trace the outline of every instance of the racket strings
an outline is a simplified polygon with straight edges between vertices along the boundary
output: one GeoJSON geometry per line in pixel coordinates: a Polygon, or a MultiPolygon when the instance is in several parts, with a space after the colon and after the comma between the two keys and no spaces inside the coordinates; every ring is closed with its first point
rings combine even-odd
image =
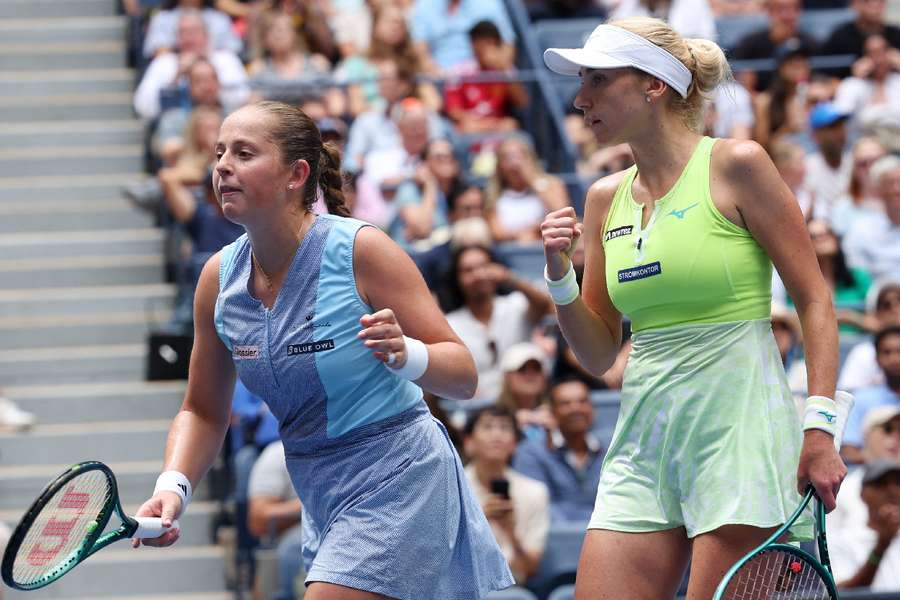
{"type": "Polygon", "coordinates": [[[828,589],[817,571],[803,559],[790,553],[775,550],[762,552],[745,564],[733,578],[724,595],[725,600],[827,600],[831,598],[828,589]]]}
{"type": "Polygon", "coordinates": [[[104,508],[111,492],[107,477],[103,471],[91,470],[77,476],[64,484],[42,507],[30,526],[16,554],[12,570],[13,580],[22,585],[30,585],[55,575],[61,568],[64,572],[74,560],[74,556],[87,537],[97,526],[97,518],[104,508]]]}

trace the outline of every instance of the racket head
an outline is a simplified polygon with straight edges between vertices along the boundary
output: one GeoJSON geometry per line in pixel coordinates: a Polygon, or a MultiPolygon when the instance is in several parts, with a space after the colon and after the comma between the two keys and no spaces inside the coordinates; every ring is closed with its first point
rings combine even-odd
{"type": "Polygon", "coordinates": [[[837,590],[829,572],[816,558],[799,548],[786,544],[771,544],[744,558],[739,565],[722,584],[717,591],[716,599],[727,600],[838,600],[837,590]]]}
{"type": "Polygon", "coordinates": [[[0,565],[0,574],[7,585],[18,590],[34,590],[54,582],[90,555],[94,544],[103,532],[118,502],[118,495],[115,479],[109,468],[101,462],[89,461],[73,465],[50,483],[27,511],[12,534],[0,565]]]}

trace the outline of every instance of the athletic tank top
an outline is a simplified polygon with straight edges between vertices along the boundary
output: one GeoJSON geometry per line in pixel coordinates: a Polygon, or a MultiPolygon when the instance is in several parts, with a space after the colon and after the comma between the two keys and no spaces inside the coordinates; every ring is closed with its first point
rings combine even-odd
{"type": "Polygon", "coordinates": [[[419,387],[388,370],[357,337],[360,316],[374,311],[358,294],[353,269],[353,247],[357,232],[366,222],[329,215],[318,215],[299,247],[272,309],[268,309],[247,291],[251,269],[251,247],[246,234],[223,249],[221,256],[220,289],[215,308],[215,323],[218,334],[230,351],[240,380],[252,392],[264,399],[277,419],[287,455],[295,456],[313,453],[382,432],[428,412],[419,387]]]}
{"type": "Polygon", "coordinates": [[[633,331],[638,331],[679,325],[726,322],[770,318],[772,262],[750,233],[725,218],[713,204],[709,186],[709,165],[715,139],[703,137],[676,183],[657,203],[646,227],[642,230],[642,206],[633,200],[632,185],[637,173],[636,165],[630,168],[614,195],[602,236],[606,260],[606,280],[611,300],[617,309],[631,319],[633,331]]]}

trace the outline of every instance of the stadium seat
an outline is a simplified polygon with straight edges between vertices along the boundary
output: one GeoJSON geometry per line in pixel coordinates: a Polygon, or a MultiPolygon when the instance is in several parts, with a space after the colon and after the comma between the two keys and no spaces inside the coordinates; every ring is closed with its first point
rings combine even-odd
{"type": "Polygon", "coordinates": [[[716,19],[717,41],[720,46],[727,52],[734,50],[741,39],[747,35],[753,32],[767,27],[768,21],[768,17],[763,14],[743,14],[737,15],[722,16],[716,19]]]}
{"type": "Polygon", "coordinates": [[[550,527],[543,557],[537,574],[527,582],[527,586],[541,597],[545,597],[549,592],[560,584],[574,582],[574,575],[577,569],[578,562],[585,533],[585,523],[565,523],[553,522],[550,527]]]}
{"type": "Polygon", "coordinates": [[[503,590],[494,592],[485,597],[488,600],[537,600],[536,596],[525,588],[517,587],[514,587],[503,590]]]}
{"type": "Polygon", "coordinates": [[[798,25],[800,30],[814,38],[820,44],[825,42],[835,28],[856,18],[856,12],[848,8],[831,9],[806,10],[801,13],[798,25]]]}
{"type": "Polygon", "coordinates": [[[840,590],[840,596],[841,600],[900,600],[900,591],[894,592],[875,592],[865,589],[855,589],[853,590],[840,590]]]}
{"type": "Polygon", "coordinates": [[[565,585],[554,590],[550,595],[547,600],[574,600],[575,585],[565,585]]]}
{"type": "Polygon", "coordinates": [[[499,260],[506,265],[518,276],[530,282],[539,282],[543,287],[543,271],[545,264],[545,258],[542,244],[538,242],[528,243],[507,242],[496,244],[494,250],[499,260]]]}

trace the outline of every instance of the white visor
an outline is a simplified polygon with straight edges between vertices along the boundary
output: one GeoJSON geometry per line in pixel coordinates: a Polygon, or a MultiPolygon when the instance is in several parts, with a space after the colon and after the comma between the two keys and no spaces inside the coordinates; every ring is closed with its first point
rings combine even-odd
{"type": "Polygon", "coordinates": [[[685,98],[692,79],[690,71],[683,63],[667,51],[638,35],[616,26],[601,23],[590,35],[582,48],[563,49],[558,47],[545,50],[543,57],[548,68],[557,73],[565,75],[578,75],[582,68],[595,69],[604,69],[632,67],[647,73],[663,81],[685,98]]]}

